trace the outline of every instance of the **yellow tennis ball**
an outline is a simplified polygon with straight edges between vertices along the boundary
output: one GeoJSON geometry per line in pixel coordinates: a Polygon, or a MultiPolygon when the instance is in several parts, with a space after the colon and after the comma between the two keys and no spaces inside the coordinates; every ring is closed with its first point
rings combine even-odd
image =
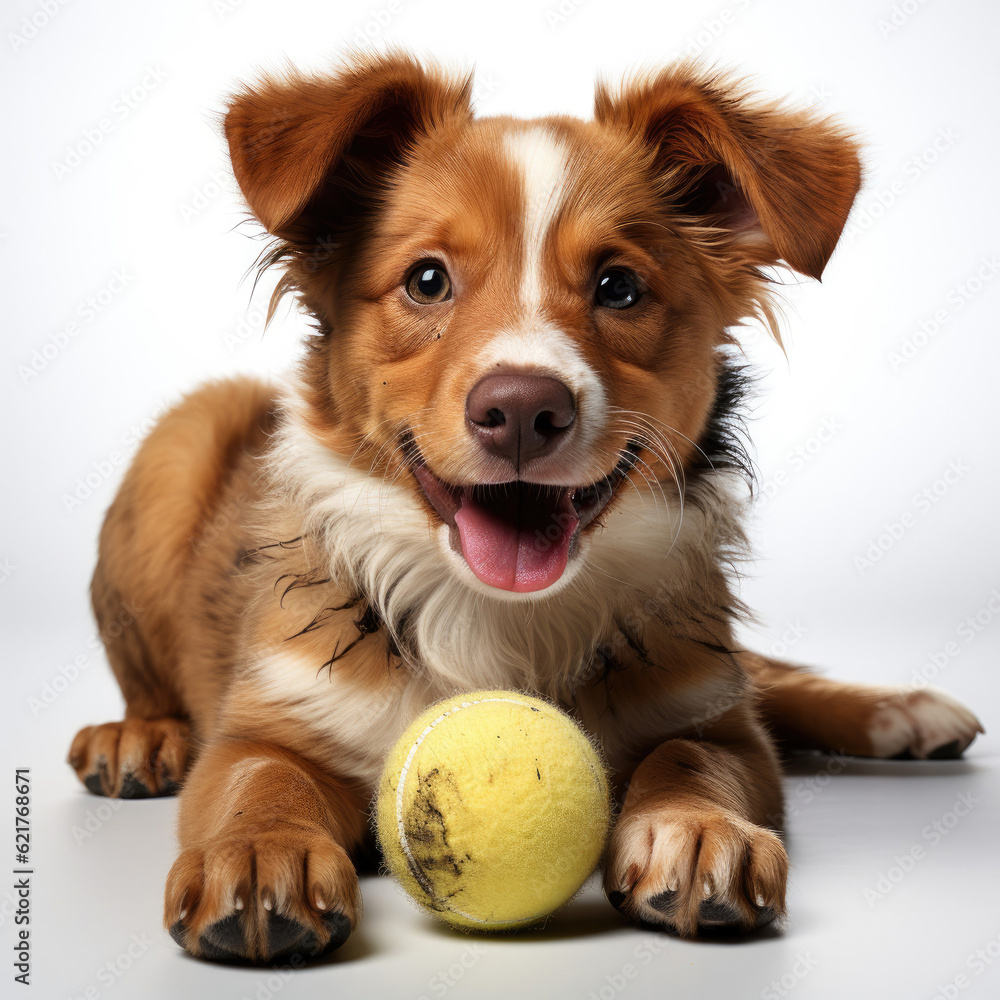
{"type": "Polygon", "coordinates": [[[449,698],[430,707],[415,720],[389,754],[380,783],[376,811],[378,835],[387,867],[415,900],[447,922],[470,929],[511,929],[539,922],[578,892],[601,858],[610,822],[609,786],[603,764],[585,734],[569,716],[545,701],[512,691],[484,691],[449,698]]]}

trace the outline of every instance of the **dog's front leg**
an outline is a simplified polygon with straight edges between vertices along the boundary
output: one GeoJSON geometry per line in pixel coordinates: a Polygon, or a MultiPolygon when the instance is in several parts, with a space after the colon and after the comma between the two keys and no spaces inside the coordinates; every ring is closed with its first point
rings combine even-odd
{"type": "Polygon", "coordinates": [[[361,903],[356,872],[348,854],[362,839],[366,821],[364,800],[342,782],[296,754],[272,744],[246,739],[221,739],[204,749],[181,792],[179,832],[182,850],[166,879],[164,922],[175,940],[194,955],[221,960],[271,961],[298,953],[308,958],[329,951],[345,941],[359,920],[361,903]]]}
{"type": "Polygon", "coordinates": [[[729,711],[698,738],[671,738],[660,744],[640,763],[631,776],[620,815],[611,839],[604,875],[605,889],[611,902],[630,918],[663,926],[688,936],[712,928],[750,929],[764,925],[783,914],[788,861],[785,850],[775,830],[780,829],[782,815],[780,769],[770,742],[745,706],[729,711]]]}

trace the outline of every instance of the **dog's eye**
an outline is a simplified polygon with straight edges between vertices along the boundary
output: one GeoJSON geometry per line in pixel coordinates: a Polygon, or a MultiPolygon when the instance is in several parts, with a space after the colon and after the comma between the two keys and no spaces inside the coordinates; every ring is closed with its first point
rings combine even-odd
{"type": "Polygon", "coordinates": [[[624,309],[634,305],[641,295],[637,278],[631,271],[623,268],[613,267],[603,272],[598,280],[596,292],[596,301],[598,305],[613,309],[624,309]]]}
{"type": "Polygon", "coordinates": [[[406,283],[407,294],[415,301],[422,304],[429,304],[441,302],[449,298],[451,293],[451,286],[449,277],[443,266],[435,262],[425,262],[417,265],[411,272],[406,283]]]}

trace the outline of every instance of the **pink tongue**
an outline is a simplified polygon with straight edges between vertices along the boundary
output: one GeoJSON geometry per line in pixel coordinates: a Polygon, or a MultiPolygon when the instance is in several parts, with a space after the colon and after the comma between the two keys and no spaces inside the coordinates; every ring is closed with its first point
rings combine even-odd
{"type": "Polygon", "coordinates": [[[520,593],[541,590],[555,583],[562,575],[567,565],[570,540],[579,520],[568,498],[560,502],[559,510],[553,510],[545,528],[527,524],[519,525],[512,523],[465,495],[454,517],[458,528],[463,556],[475,575],[486,584],[497,588],[520,593]]]}

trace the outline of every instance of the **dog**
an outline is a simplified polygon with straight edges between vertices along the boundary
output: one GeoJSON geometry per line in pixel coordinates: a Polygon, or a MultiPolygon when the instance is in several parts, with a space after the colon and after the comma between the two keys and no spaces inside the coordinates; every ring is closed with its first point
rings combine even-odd
{"type": "Polygon", "coordinates": [[[779,751],[809,748],[880,758],[959,756],[983,728],[972,713],[942,692],[844,684],[739,648],[733,627],[747,611],[734,594],[733,567],[744,554],[748,460],[740,417],[748,383],[731,330],[754,318],[778,336],[770,268],[781,265],[818,280],[832,254],[861,182],[858,146],[842,124],[753,96],[741,82],[688,61],[597,87],[593,120],[474,116],[470,79],[396,51],[347,59],[333,74],[265,77],[231,97],[223,118],[234,174],[253,215],[274,239],[260,264],[284,269],[273,299],[293,292],[314,321],[296,370],[277,386],[246,378],[208,383],[167,413],[143,443],[103,522],[91,601],[103,634],[127,604],[136,619],[107,642],[107,655],[126,701],[125,720],[82,729],[68,760],[90,792],[129,799],[180,792],[179,854],[166,880],[164,926],[185,950],[208,959],[265,962],[327,953],[347,940],[362,914],[355,862],[370,849],[369,804],[387,751],[418,712],[445,695],[486,688],[517,689],[547,698],[576,717],[600,747],[615,784],[619,812],[602,865],[606,897],[628,919],[686,935],[755,929],[784,917],[786,874],[779,751]]]}

